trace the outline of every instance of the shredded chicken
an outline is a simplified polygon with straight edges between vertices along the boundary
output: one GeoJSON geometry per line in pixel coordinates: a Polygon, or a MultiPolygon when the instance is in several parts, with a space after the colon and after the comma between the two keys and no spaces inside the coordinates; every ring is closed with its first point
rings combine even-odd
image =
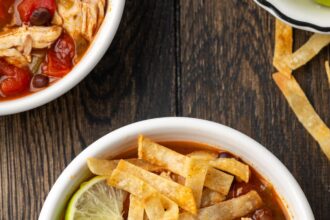
{"type": "Polygon", "coordinates": [[[9,62],[17,66],[23,66],[28,64],[31,60],[31,53],[32,49],[40,49],[48,47],[54,42],[56,41],[61,34],[62,28],[58,26],[44,27],[33,27],[24,26],[10,29],[0,33],[0,57],[4,57],[9,62]]]}
{"type": "Polygon", "coordinates": [[[54,24],[63,25],[66,31],[70,34],[73,39],[77,39],[82,35],[86,40],[91,41],[98,27],[100,26],[105,14],[105,0],[72,0],[68,5],[67,1],[61,0],[58,3],[58,10],[56,15],[53,21],[54,24]],[[58,18],[61,17],[62,21],[58,18]]]}
{"type": "Polygon", "coordinates": [[[8,62],[16,66],[21,67],[27,64],[28,62],[27,58],[20,52],[16,49],[15,48],[11,48],[9,49],[1,49],[0,52],[0,57],[4,57],[7,61],[8,62]]]}

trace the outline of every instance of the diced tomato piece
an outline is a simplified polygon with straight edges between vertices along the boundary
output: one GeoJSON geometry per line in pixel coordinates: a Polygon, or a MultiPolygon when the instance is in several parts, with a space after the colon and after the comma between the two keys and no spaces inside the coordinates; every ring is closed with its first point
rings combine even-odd
{"type": "Polygon", "coordinates": [[[26,23],[29,22],[31,14],[33,13],[33,11],[39,8],[44,8],[48,9],[51,15],[53,16],[56,10],[56,1],[54,0],[24,0],[18,5],[17,9],[20,15],[22,21],[26,23]]]}
{"type": "Polygon", "coordinates": [[[2,23],[6,18],[6,14],[7,14],[3,5],[0,5],[0,23],[2,23]]]}
{"type": "Polygon", "coordinates": [[[6,96],[11,96],[22,92],[27,90],[29,87],[31,79],[31,75],[28,69],[19,68],[6,62],[5,60],[1,59],[0,60],[0,89],[1,93],[5,95],[6,96]]]}
{"type": "Polygon", "coordinates": [[[0,0],[0,27],[3,26],[9,22],[12,16],[12,15],[9,14],[8,11],[10,7],[14,2],[14,0],[0,0]]]}
{"type": "Polygon", "coordinates": [[[44,73],[50,76],[59,77],[61,77],[65,75],[72,69],[73,65],[73,61],[72,61],[75,55],[75,45],[73,39],[67,34],[65,33],[61,35],[61,36],[57,41],[53,47],[48,51],[47,56],[47,61],[46,65],[44,69],[44,73]]]}

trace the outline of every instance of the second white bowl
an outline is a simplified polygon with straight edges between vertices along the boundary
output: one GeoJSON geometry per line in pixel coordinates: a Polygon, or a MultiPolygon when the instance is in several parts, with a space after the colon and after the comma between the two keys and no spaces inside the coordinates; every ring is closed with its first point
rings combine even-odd
{"type": "Polygon", "coordinates": [[[120,23],[125,4],[125,0],[108,0],[107,13],[97,33],[87,51],[77,65],[64,77],[57,82],[38,92],[25,96],[11,100],[0,102],[0,116],[17,113],[35,108],[47,103],[57,98],[65,93],[76,85],[89,74],[105,53],[113,39],[120,23]]]}

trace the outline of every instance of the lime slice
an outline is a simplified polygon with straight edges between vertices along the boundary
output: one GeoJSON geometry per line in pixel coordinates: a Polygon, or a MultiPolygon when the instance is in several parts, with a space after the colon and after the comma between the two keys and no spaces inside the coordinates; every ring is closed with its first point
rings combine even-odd
{"type": "Polygon", "coordinates": [[[326,6],[330,6],[330,0],[314,0],[318,3],[326,6]]]}
{"type": "Polygon", "coordinates": [[[65,220],[123,220],[122,214],[123,212],[123,204],[126,197],[126,193],[124,191],[116,189],[106,184],[106,177],[98,176],[86,182],[82,183],[79,189],[73,196],[69,202],[66,212],[65,216],[65,220]]]}

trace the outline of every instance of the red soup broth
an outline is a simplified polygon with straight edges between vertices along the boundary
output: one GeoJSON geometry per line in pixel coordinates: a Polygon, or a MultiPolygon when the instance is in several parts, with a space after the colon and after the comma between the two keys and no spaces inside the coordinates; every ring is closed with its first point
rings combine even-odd
{"type": "MultiPolygon", "coordinates": [[[[162,145],[173,150],[182,154],[188,154],[194,151],[199,150],[207,150],[215,152],[219,154],[219,157],[231,157],[236,159],[248,165],[251,171],[251,175],[248,183],[240,182],[235,179],[234,180],[226,199],[234,198],[245,194],[251,190],[257,191],[263,201],[263,206],[259,209],[244,217],[249,217],[253,220],[289,220],[290,218],[288,213],[286,207],[285,203],[279,197],[271,183],[264,178],[252,167],[248,164],[243,161],[238,157],[230,153],[205,144],[198,143],[192,142],[177,142],[158,142],[162,145]]],[[[114,159],[120,159],[137,158],[137,151],[136,147],[132,147],[124,152],[113,158],[114,159]]],[[[129,202],[129,198],[126,199],[125,204],[124,217],[127,218],[129,202]]],[[[236,219],[240,220],[241,218],[236,219]]]]}

